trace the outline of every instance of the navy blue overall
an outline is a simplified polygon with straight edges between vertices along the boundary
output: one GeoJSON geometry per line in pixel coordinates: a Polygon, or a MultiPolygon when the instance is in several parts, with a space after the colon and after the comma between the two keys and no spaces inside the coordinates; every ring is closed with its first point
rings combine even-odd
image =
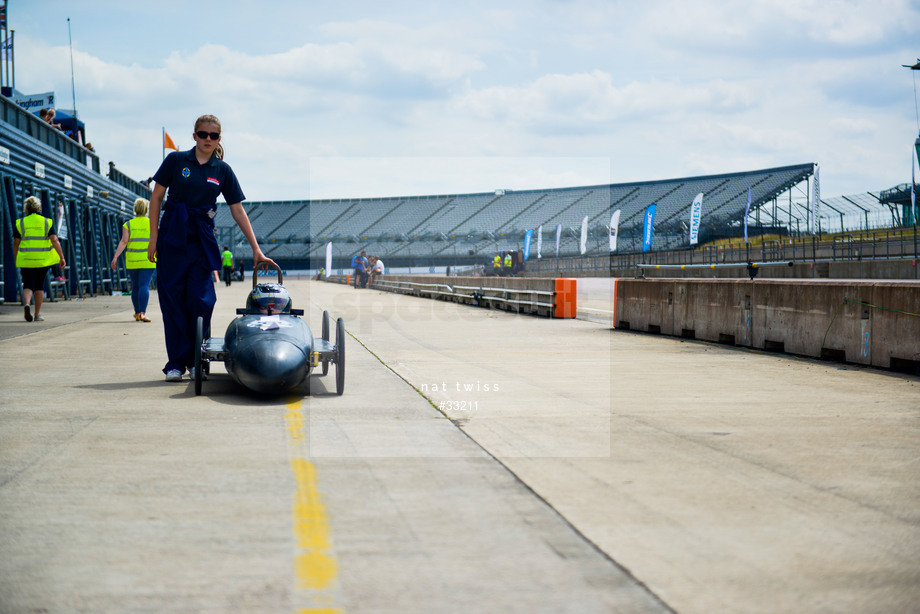
{"type": "Polygon", "coordinates": [[[168,361],[162,372],[175,369],[183,372],[194,365],[194,349],[198,317],[204,318],[204,337],[210,336],[210,322],[216,298],[212,272],[221,268],[220,252],[216,239],[213,220],[216,213],[216,197],[222,194],[229,204],[241,203],[244,198],[236,177],[228,165],[214,157],[204,165],[198,163],[193,150],[169,154],[154,177],[155,182],[169,189],[160,222],[157,243],[157,291],[163,319],[168,361]]]}

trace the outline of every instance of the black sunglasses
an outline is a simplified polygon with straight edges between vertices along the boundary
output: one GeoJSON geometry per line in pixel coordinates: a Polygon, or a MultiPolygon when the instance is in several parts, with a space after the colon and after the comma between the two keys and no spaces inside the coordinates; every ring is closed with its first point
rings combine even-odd
{"type": "Polygon", "coordinates": [[[195,133],[200,139],[206,139],[210,137],[211,140],[218,140],[221,135],[217,132],[208,132],[202,130],[195,133]]]}

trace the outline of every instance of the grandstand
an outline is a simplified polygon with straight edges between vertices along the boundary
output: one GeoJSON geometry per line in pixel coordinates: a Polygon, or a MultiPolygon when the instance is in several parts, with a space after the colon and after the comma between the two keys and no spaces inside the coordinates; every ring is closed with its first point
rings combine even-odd
{"type": "MultiPolygon", "coordinates": [[[[801,233],[807,224],[808,207],[804,205],[815,164],[807,164],[737,173],[666,180],[553,189],[407,197],[274,202],[251,202],[245,204],[261,246],[268,255],[291,266],[314,267],[325,258],[325,243],[333,242],[334,267],[345,267],[353,254],[362,250],[381,256],[391,267],[479,263],[496,251],[521,249],[526,230],[543,228],[544,253],[555,253],[556,231],[560,230],[559,255],[567,256],[579,254],[582,221],[588,217],[588,255],[606,253],[611,213],[620,209],[619,251],[639,250],[644,211],[652,202],[658,206],[654,227],[653,250],[672,249],[687,243],[690,206],[696,194],[703,193],[704,212],[700,241],[739,234],[747,205],[748,187],[752,196],[750,226],[788,233],[801,233]]],[[[245,257],[250,253],[225,209],[216,218],[222,240],[233,243],[235,252],[245,257]]]]}

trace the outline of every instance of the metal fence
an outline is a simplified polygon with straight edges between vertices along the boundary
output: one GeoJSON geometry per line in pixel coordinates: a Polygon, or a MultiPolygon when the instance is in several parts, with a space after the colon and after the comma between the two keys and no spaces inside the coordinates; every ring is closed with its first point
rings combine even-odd
{"type": "Polygon", "coordinates": [[[637,265],[700,265],[745,264],[749,262],[791,262],[845,261],[920,258],[920,238],[913,227],[891,230],[854,232],[828,237],[814,236],[764,240],[753,243],[740,242],[698,246],[693,249],[642,252],[614,253],[604,256],[531,260],[525,264],[529,274],[605,273],[611,270],[635,269],[637,265]]]}

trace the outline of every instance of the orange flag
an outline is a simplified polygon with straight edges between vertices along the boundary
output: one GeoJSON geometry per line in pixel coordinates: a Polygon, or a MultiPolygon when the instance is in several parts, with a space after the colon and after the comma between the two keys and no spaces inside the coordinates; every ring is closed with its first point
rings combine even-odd
{"type": "Polygon", "coordinates": [[[169,135],[164,130],[164,145],[163,145],[165,149],[171,149],[177,151],[179,150],[169,135]]]}

